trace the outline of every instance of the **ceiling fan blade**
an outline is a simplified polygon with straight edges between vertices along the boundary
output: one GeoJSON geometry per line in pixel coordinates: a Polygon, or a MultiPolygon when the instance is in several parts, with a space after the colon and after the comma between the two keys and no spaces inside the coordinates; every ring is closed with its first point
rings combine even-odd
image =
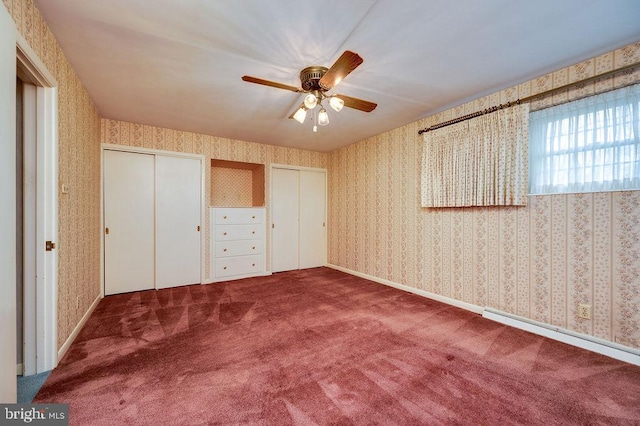
{"type": "Polygon", "coordinates": [[[277,88],[291,91],[296,92],[302,92],[302,89],[297,87],[271,81],[245,75],[242,78],[243,81],[269,86],[277,88]]]}
{"type": "Polygon", "coordinates": [[[350,73],[363,63],[363,59],[356,53],[347,50],[343,53],[327,72],[323,75],[318,84],[325,90],[330,90],[350,73]]]}
{"type": "Polygon", "coordinates": [[[344,101],[344,105],[348,107],[366,112],[370,112],[374,110],[377,106],[377,104],[372,102],[339,94],[335,95],[336,96],[344,101]]]}

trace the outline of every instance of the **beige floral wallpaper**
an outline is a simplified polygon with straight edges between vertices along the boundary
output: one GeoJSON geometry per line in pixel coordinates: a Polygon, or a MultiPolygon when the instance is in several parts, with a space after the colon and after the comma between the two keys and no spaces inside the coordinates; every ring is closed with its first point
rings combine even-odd
{"type": "MultiPolygon", "coordinates": [[[[306,167],[328,168],[328,154],[298,149],[241,141],[201,134],[180,131],[127,122],[105,119],[101,119],[101,141],[105,143],[136,147],[140,147],[179,152],[202,154],[205,158],[205,165],[210,165],[212,159],[263,164],[265,165],[265,199],[269,201],[270,193],[270,174],[269,165],[273,163],[306,167]]],[[[209,244],[209,212],[207,208],[205,222],[205,240],[206,277],[210,277],[209,244]]],[[[205,205],[212,205],[211,193],[212,171],[211,166],[206,166],[205,187],[205,205]]],[[[248,178],[243,180],[246,186],[241,192],[251,194],[252,183],[248,178]]],[[[267,265],[270,265],[270,244],[267,238],[267,265]]],[[[267,224],[271,218],[267,201],[267,224]]],[[[251,199],[239,202],[245,202],[251,205],[251,199]]]]}
{"type": "MultiPolygon", "coordinates": [[[[420,185],[422,138],[416,133],[419,129],[495,105],[507,102],[640,61],[640,42],[457,107],[333,152],[329,154],[329,263],[370,275],[480,306],[485,306],[640,349],[640,191],[538,196],[529,196],[528,206],[503,208],[426,209],[420,207],[420,185]],[[592,320],[578,318],[578,303],[592,304],[592,320]]],[[[640,80],[640,70],[600,81],[532,103],[533,109],[640,80]]]]}
{"type": "Polygon", "coordinates": [[[59,147],[59,182],[67,184],[70,190],[68,194],[59,193],[58,280],[58,347],[62,346],[100,292],[99,284],[100,244],[100,142],[99,138],[100,122],[98,112],[32,0],[2,0],[13,19],[19,31],[57,81],[58,87],[59,147]]]}
{"type": "Polygon", "coordinates": [[[252,189],[253,191],[253,177],[252,170],[212,167],[211,172],[211,191],[210,200],[212,206],[223,207],[251,207],[253,204],[252,189]]]}

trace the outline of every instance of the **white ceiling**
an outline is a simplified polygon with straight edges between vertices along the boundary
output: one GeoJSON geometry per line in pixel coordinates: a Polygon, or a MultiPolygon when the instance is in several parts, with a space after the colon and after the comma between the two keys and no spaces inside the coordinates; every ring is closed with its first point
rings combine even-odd
{"type": "Polygon", "coordinates": [[[636,0],[349,0],[298,1],[290,0],[34,0],[103,117],[268,144],[329,151],[406,124],[451,107],[640,40],[640,1],[636,0]],[[310,65],[330,66],[347,49],[358,53],[365,61],[329,93],[339,93],[378,103],[377,109],[370,113],[345,108],[338,114],[329,108],[330,124],[313,134],[309,120],[302,124],[287,118],[302,100],[302,94],[241,81],[243,74],[299,87],[299,70],[310,65]]]}

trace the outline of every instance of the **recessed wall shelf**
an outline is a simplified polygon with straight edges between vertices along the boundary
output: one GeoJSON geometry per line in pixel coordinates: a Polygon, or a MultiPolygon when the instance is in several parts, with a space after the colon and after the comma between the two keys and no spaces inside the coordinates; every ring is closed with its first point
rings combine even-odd
{"type": "Polygon", "coordinates": [[[211,206],[218,207],[261,207],[265,206],[265,166],[262,164],[212,159],[211,162],[211,206]]]}

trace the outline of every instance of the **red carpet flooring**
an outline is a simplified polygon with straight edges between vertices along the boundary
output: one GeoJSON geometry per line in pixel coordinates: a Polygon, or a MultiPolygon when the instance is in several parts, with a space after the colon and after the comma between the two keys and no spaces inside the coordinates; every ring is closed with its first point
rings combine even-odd
{"type": "Polygon", "coordinates": [[[586,425],[640,425],[640,368],[493,322],[472,313],[330,269],[317,268],[231,282],[110,296],[103,299],[72,346],[43,386],[34,402],[69,403],[71,425],[200,425],[215,424],[298,425],[329,424],[352,425],[586,425]]]}

